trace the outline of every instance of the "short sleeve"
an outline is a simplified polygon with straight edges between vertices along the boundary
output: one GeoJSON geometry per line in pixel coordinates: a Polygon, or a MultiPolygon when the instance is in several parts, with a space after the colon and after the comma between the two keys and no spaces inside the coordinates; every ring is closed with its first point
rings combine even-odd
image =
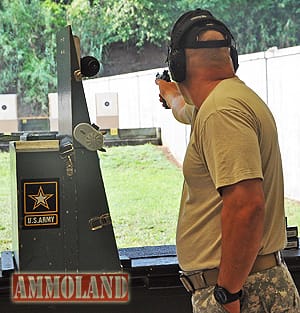
{"type": "Polygon", "coordinates": [[[259,131],[254,118],[246,114],[236,110],[223,110],[212,113],[207,119],[201,129],[200,141],[200,145],[205,161],[207,167],[213,181],[217,189],[234,184],[240,181],[248,179],[259,178],[263,179],[259,141],[258,137],[259,131]]]}

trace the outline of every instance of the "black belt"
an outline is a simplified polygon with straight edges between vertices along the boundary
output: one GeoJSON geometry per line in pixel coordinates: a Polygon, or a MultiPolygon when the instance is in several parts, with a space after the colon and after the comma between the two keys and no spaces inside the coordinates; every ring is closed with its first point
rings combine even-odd
{"type": "MultiPolygon", "coordinates": [[[[180,272],[180,279],[187,291],[192,292],[196,290],[205,288],[216,285],[219,273],[218,267],[213,269],[205,270],[201,271],[189,272],[183,272],[185,271],[180,272]]],[[[275,252],[270,254],[264,255],[258,255],[251,270],[250,274],[251,274],[268,269],[283,263],[282,258],[280,252],[275,252]]]]}

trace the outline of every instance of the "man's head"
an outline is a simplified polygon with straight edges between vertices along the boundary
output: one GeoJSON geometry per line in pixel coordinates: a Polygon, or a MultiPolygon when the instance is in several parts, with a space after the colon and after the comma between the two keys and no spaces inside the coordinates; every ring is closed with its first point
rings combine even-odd
{"type": "Polygon", "coordinates": [[[202,50],[201,53],[206,53],[211,56],[215,55],[215,62],[222,55],[221,51],[225,52],[226,49],[230,48],[230,55],[235,72],[238,67],[238,58],[233,37],[226,25],[218,20],[207,10],[196,9],[183,14],[175,23],[171,32],[171,42],[168,54],[168,61],[169,67],[173,80],[180,82],[184,81],[186,77],[186,51],[192,54],[193,49],[202,50]]]}

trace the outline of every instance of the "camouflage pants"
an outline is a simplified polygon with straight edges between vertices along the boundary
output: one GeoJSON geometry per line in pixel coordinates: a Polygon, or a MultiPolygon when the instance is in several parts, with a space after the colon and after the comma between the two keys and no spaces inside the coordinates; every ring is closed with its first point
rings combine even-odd
{"type": "MultiPolygon", "coordinates": [[[[243,296],[241,300],[241,313],[300,313],[300,299],[296,287],[290,274],[285,265],[283,265],[274,267],[274,268],[253,274],[249,276],[243,288],[243,296]]],[[[227,312],[221,305],[217,303],[213,295],[213,291],[214,287],[209,287],[204,289],[198,290],[192,295],[193,313],[225,313],[227,312]]]]}

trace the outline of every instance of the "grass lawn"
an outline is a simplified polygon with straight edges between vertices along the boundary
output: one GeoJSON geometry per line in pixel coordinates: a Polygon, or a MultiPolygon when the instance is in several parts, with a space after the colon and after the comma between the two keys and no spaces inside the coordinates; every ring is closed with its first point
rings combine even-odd
{"type": "MultiPolygon", "coordinates": [[[[99,153],[102,172],[104,182],[118,248],[125,247],[168,244],[175,244],[175,234],[182,183],[182,176],[181,169],[167,159],[165,154],[160,147],[149,145],[131,146],[107,148],[107,152],[99,153]]],[[[11,249],[11,221],[10,196],[11,190],[10,186],[9,153],[4,152],[0,154],[0,251],[11,249]]]]}
{"type": "Polygon", "coordinates": [[[7,250],[11,249],[11,239],[12,235],[11,230],[11,201],[10,174],[9,153],[5,152],[0,152],[0,251],[7,250]]]}
{"type": "Polygon", "coordinates": [[[181,170],[174,164],[168,161],[162,150],[157,147],[150,145],[137,146],[115,147],[107,149],[107,153],[101,153],[100,158],[102,172],[115,232],[118,247],[127,247],[153,245],[168,244],[175,244],[175,234],[182,183],[182,175],[181,170]]]}
{"type": "MultiPolygon", "coordinates": [[[[182,170],[167,158],[161,147],[149,145],[131,146],[107,148],[107,153],[99,153],[101,167],[118,247],[127,247],[170,244],[175,244],[175,234],[178,212],[182,183],[182,170]]],[[[9,153],[4,152],[0,154],[0,251],[11,249],[11,230],[10,195],[11,191],[10,184],[9,153]]],[[[300,225],[300,203],[287,199],[285,205],[288,218],[288,225],[300,225]]]]}
{"type": "Polygon", "coordinates": [[[298,226],[299,230],[299,237],[300,235],[300,202],[288,199],[285,199],[285,208],[287,219],[288,226],[298,226]]]}

